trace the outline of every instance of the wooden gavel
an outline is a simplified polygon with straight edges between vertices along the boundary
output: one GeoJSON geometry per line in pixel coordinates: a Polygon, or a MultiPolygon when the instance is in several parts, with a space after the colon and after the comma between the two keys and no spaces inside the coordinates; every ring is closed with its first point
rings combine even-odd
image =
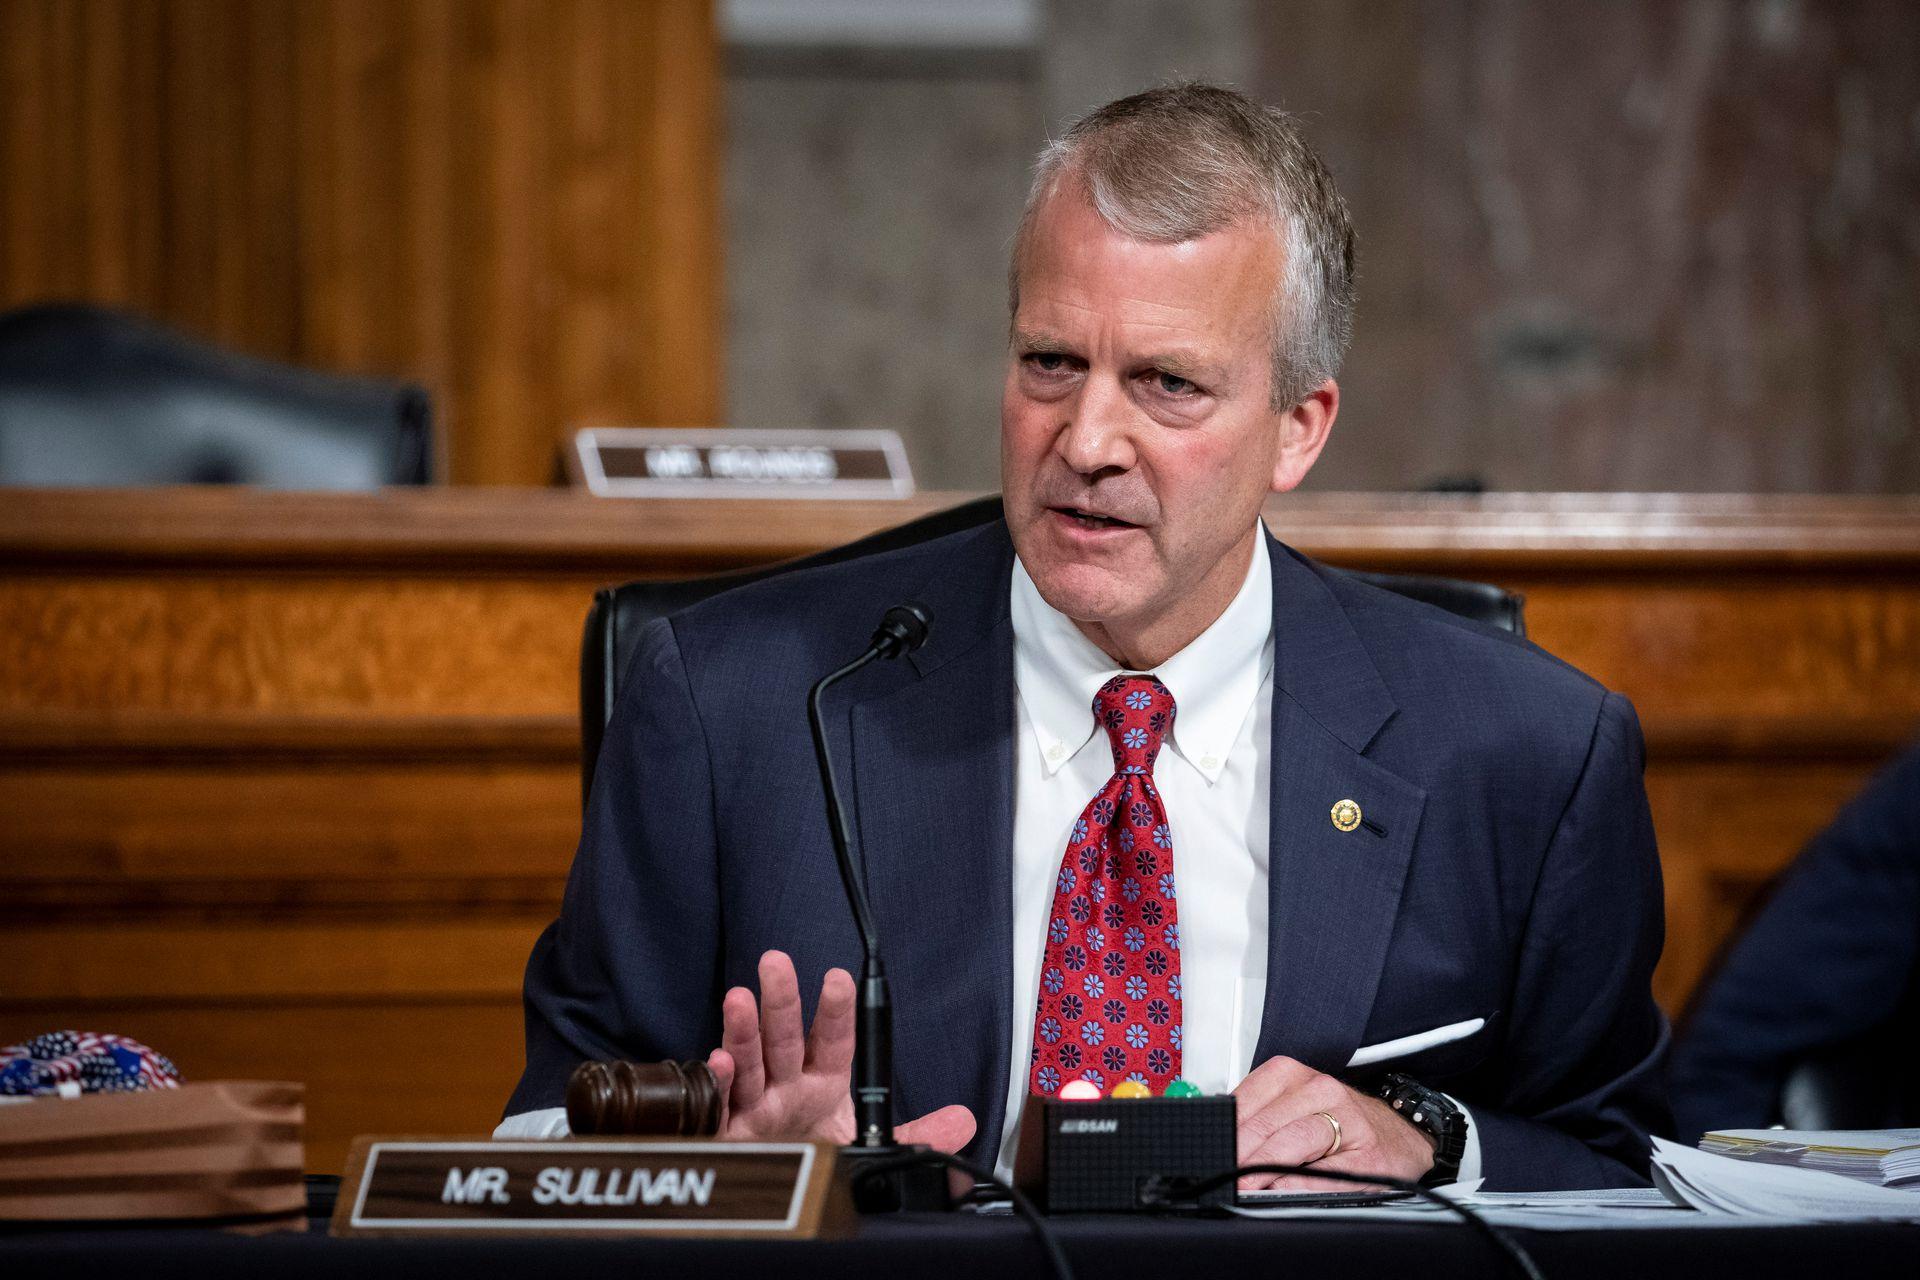
{"type": "Polygon", "coordinates": [[[566,1110],[571,1132],[576,1135],[627,1135],[710,1136],[718,1132],[721,1112],[718,1083],[704,1060],[681,1062],[586,1061],[573,1070],[566,1092],[566,1110]]]}

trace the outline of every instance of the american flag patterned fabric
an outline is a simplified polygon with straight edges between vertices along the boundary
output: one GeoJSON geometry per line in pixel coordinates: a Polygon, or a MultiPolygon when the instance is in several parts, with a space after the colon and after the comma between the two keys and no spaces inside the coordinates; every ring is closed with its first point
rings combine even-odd
{"type": "Polygon", "coordinates": [[[1032,1094],[1055,1095],[1068,1080],[1083,1079],[1105,1091],[1126,1079],[1145,1084],[1158,1094],[1180,1074],[1182,1041],[1181,987],[1172,836],[1164,805],[1152,778],[1152,767],[1177,710],[1172,695],[1157,677],[1116,676],[1101,687],[1093,702],[1094,716],[1109,737],[1116,771],[1075,822],[1059,873],[1040,976],[1029,1084],[1032,1094]]]}
{"type": "Polygon", "coordinates": [[[0,1096],[50,1096],[76,1089],[83,1093],[125,1091],[179,1087],[179,1074],[173,1063],[144,1044],[124,1036],[82,1031],[56,1031],[37,1036],[25,1042],[0,1048],[0,1096]]]}

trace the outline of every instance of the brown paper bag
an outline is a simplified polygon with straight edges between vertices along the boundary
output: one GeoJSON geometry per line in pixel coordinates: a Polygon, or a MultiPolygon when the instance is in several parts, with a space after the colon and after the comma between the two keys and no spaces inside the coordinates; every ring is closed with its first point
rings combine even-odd
{"type": "Polygon", "coordinates": [[[46,1099],[0,1107],[0,1220],[194,1219],[295,1213],[304,1210],[303,1086],[297,1083],[221,1080],[170,1089],[46,1099]]]}

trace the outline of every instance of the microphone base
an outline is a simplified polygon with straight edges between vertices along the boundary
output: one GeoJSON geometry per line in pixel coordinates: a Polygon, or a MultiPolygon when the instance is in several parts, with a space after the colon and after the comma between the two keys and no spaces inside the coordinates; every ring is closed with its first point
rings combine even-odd
{"type": "Polygon", "coordinates": [[[905,1212],[945,1212],[953,1207],[948,1171],[945,1165],[929,1162],[903,1167],[890,1167],[879,1173],[868,1174],[864,1171],[879,1163],[889,1163],[917,1153],[928,1153],[932,1149],[924,1146],[895,1145],[886,1147],[842,1146],[838,1153],[843,1175],[849,1180],[854,1206],[862,1214],[905,1212]]]}

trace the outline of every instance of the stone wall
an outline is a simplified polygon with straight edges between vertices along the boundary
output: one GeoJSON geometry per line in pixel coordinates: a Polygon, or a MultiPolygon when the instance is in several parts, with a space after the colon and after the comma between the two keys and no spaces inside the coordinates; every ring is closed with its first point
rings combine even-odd
{"type": "Polygon", "coordinates": [[[1302,115],[1353,206],[1361,244],[1361,309],[1336,438],[1310,483],[1319,488],[1396,489],[1461,478],[1504,489],[1911,492],[1920,478],[1920,6],[1886,0],[1832,6],[1791,0],[1528,0],[1044,0],[1030,47],[981,50],[733,49],[728,76],[728,420],[739,425],[893,426],[903,431],[923,487],[991,488],[1004,346],[1004,264],[1032,153],[1046,133],[1096,103],[1177,75],[1227,80],[1302,115]]]}

